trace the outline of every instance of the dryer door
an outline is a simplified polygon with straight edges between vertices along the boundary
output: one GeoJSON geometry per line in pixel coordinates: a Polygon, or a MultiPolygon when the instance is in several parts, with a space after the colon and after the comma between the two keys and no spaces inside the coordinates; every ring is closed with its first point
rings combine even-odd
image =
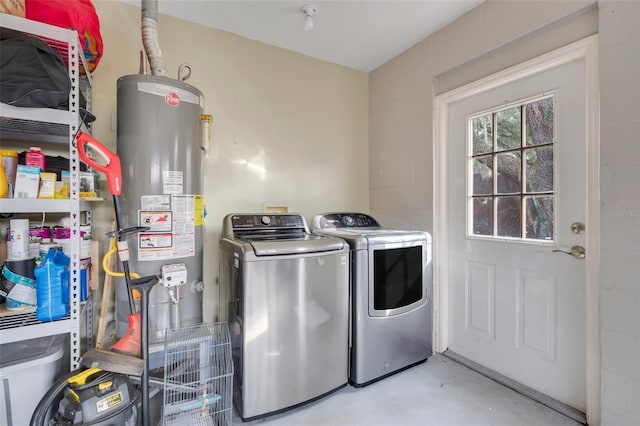
{"type": "Polygon", "coordinates": [[[428,257],[426,240],[398,243],[389,243],[369,246],[369,316],[386,317],[405,313],[424,305],[428,299],[428,291],[427,287],[430,261],[428,257]]]}

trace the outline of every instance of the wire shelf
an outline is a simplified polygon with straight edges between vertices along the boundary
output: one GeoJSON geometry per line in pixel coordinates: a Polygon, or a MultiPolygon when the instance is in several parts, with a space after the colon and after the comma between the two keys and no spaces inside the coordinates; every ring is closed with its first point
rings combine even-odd
{"type": "Polygon", "coordinates": [[[166,331],[165,342],[163,425],[199,425],[214,426],[231,425],[232,415],[232,401],[233,369],[229,331],[226,323],[214,323],[212,324],[202,324],[166,331]]]}

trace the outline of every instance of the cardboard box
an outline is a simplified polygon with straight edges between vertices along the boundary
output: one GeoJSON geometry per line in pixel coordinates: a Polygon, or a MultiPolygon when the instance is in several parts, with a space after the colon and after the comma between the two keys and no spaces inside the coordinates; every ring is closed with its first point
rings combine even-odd
{"type": "Polygon", "coordinates": [[[22,165],[18,165],[17,169],[15,186],[14,191],[14,198],[25,198],[29,199],[34,198],[38,198],[39,185],[40,181],[40,168],[31,166],[22,165]]]}
{"type": "MultiPolygon", "coordinates": [[[[97,192],[95,191],[96,187],[95,182],[95,174],[91,172],[80,171],[80,189],[79,194],[80,198],[84,199],[89,198],[97,198],[97,192]]],[[[61,177],[62,185],[69,184],[70,176],[70,171],[61,171],[61,177]]],[[[65,195],[62,194],[63,190],[60,188],[56,188],[57,198],[68,198],[68,188],[65,195]]]]}
{"type": "Polygon", "coordinates": [[[41,183],[38,198],[45,199],[53,199],[55,191],[56,175],[55,173],[41,172],[40,177],[41,183]]]}
{"type": "Polygon", "coordinates": [[[80,174],[80,192],[95,192],[95,178],[94,173],[81,171],[80,174]]]}
{"type": "Polygon", "coordinates": [[[55,185],[55,189],[54,198],[57,199],[67,199],[70,197],[69,188],[69,184],[68,182],[56,181],[55,185]]]}
{"type": "Polygon", "coordinates": [[[25,17],[25,0],[0,0],[0,12],[22,17],[25,17]]]}

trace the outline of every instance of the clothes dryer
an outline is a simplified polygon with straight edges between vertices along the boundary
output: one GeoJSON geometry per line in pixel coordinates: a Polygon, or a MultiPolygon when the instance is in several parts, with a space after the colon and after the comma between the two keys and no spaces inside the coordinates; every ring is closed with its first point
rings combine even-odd
{"type": "Polygon", "coordinates": [[[338,237],[345,240],[350,245],[350,362],[349,381],[353,386],[362,387],[425,361],[432,353],[432,243],[430,234],[419,231],[386,230],[370,215],[359,213],[326,213],[314,216],[311,226],[312,232],[319,235],[338,237]]]}

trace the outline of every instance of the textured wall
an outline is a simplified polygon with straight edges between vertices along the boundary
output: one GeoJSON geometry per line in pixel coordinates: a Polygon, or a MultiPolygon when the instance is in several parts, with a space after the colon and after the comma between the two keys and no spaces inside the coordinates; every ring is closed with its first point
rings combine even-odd
{"type": "Polygon", "coordinates": [[[640,425],[640,2],[634,1],[599,1],[600,17],[601,160],[601,279],[602,425],[640,425]]]}

